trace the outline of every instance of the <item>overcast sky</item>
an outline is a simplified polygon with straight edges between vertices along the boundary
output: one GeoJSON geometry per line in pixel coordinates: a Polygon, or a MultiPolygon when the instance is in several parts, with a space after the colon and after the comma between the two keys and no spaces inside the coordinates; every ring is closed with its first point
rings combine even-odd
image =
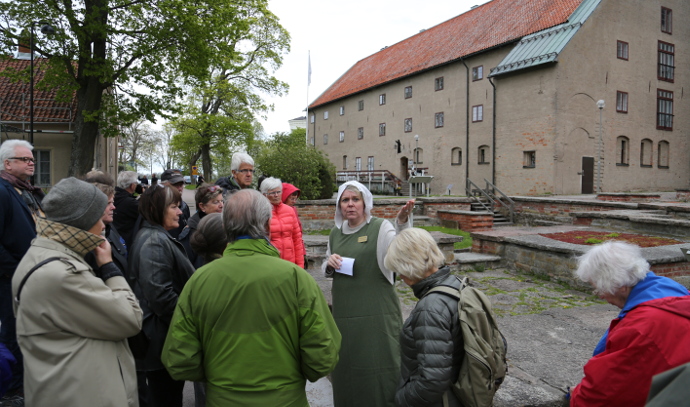
{"type": "Polygon", "coordinates": [[[358,61],[377,52],[384,47],[392,45],[417,33],[421,30],[430,28],[465,12],[475,5],[482,5],[486,0],[297,0],[269,0],[269,9],[279,17],[281,25],[291,34],[291,52],[284,56],[283,65],[274,76],[290,85],[289,95],[278,98],[267,98],[267,102],[275,104],[275,111],[268,114],[268,120],[262,123],[267,134],[289,131],[288,120],[304,115],[307,104],[312,102],[352,66],[358,61]],[[308,57],[311,53],[311,85],[307,88],[308,57]]]}

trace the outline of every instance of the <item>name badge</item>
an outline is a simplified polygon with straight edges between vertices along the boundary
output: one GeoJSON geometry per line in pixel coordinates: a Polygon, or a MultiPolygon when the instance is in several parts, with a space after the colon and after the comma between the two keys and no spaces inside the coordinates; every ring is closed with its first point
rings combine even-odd
{"type": "Polygon", "coordinates": [[[367,236],[360,236],[358,239],[358,243],[362,243],[367,242],[368,239],[367,236]]]}

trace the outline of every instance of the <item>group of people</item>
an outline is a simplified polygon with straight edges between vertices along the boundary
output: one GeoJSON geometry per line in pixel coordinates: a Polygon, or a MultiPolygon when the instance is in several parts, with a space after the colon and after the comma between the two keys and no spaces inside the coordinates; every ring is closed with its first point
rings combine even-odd
{"type": "MultiPolygon", "coordinates": [[[[12,382],[0,381],[9,390],[1,405],[54,406],[181,406],[184,381],[193,381],[197,406],[308,406],[304,384],[331,374],[335,406],[462,406],[451,388],[458,378],[464,350],[456,298],[429,291],[440,286],[458,289],[461,284],[445,265],[445,259],[429,232],[411,226],[415,200],[406,202],[391,221],[373,216],[373,198],[368,189],[355,180],[339,186],[323,271],[333,279],[331,308],[314,279],[307,273],[302,228],[294,206],[300,190],[271,176],[262,180],[259,191],[252,189],[254,162],[246,153],[232,156],[232,176],[220,179],[216,185],[202,184],[195,191],[196,214],[188,216],[181,194],[185,181],[175,172],[163,172],[160,184],[135,197],[137,173],[121,171],[115,184],[109,175],[93,170],[84,180],[69,177],[55,184],[46,195],[27,181],[35,169],[30,143],[11,139],[0,146],[0,314],[1,353],[12,361],[12,382]],[[419,302],[404,324],[395,287],[396,275],[411,287],[419,302]]],[[[644,406],[654,375],[690,362],[690,297],[686,288],[667,278],[654,275],[636,246],[616,242],[596,246],[580,258],[577,276],[591,285],[599,296],[622,309],[584,367],[584,380],[572,390],[572,406],[644,406]]]]}

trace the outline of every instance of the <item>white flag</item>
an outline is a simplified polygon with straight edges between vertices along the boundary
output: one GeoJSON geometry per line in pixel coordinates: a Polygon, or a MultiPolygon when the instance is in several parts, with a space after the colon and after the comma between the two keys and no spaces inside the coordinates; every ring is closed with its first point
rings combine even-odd
{"type": "Polygon", "coordinates": [[[311,81],[311,74],[312,74],[310,58],[310,52],[309,50],[308,59],[308,86],[310,85],[311,81]]]}

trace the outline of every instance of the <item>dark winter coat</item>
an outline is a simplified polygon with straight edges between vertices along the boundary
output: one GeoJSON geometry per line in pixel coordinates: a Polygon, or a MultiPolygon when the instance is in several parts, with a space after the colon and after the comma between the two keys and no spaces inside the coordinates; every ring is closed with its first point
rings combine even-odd
{"type": "Polygon", "coordinates": [[[123,238],[127,247],[131,248],[133,244],[135,225],[139,216],[138,205],[138,200],[126,190],[119,187],[115,187],[114,202],[115,208],[113,216],[113,225],[117,230],[117,231],[123,238]]]}
{"type": "Polygon", "coordinates": [[[191,235],[196,232],[198,225],[202,218],[202,215],[206,215],[205,213],[198,211],[188,220],[187,225],[179,235],[178,240],[184,247],[187,255],[194,268],[197,269],[204,265],[204,261],[203,257],[196,254],[191,247],[191,235]]]}
{"type": "Polygon", "coordinates": [[[30,247],[31,242],[36,236],[36,227],[33,217],[29,208],[22,198],[10,183],[5,180],[0,178],[0,279],[3,276],[10,277],[12,276],[19,262],[30,247]]]}
{"type": "Polygon", "coordinates": [[[223,189],[223,197],[226,198],[230,194],[234,193],[236,191],[242,189],[237,183],[233,176],[231,176],[219,178],[215,183],[215,185],[220,185],[223,189]]]}
{"type": "Polygon", "coordinates": [[[150,341],[147,355],[141,366],[144,371],[164,369],[160,357],[163,346],[179,295],[187,281],[193,273],[195,269],[189,261],[182,245],[169,234],[162,226],[154,225],[144,221],[129,255],[129,266],[130,274],[135,283],[135,293],[139,299],[144,316],[143,329],[150,341]]]}
{"type": "Polygon", "coordinates": [[[445,267],[425,279],[411,286],[415,295],[420,300],[404,324],[400,337],[401,353],[401,380],[395,396],[396,405],[402,407],[443,407],[443,393],[448,392],[449,406],[454,407],[462,406],[450,388],[457,379],[464,350],[458,314],[458,300],[441,293],[432,293],[425,297],[424,296],[430,289],[437,286],[460,287],[460,281],[445,267]]]}

